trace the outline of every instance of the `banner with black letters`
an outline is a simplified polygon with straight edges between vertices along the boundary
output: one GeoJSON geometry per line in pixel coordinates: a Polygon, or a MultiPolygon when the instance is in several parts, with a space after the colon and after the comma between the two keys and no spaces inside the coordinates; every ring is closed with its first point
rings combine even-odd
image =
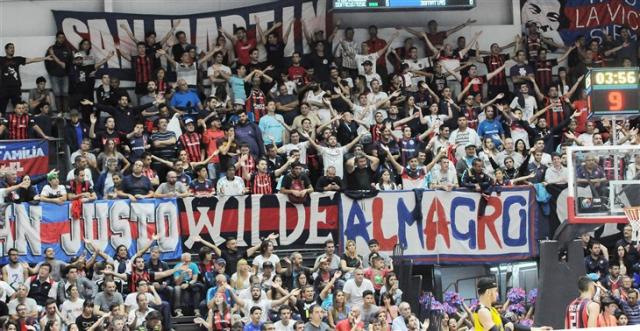
{"type": "MultiPolygon", "coordinates": [[[[235,27],[245,27],[250,37],[255,35],[256,16],[259,20],[264,32],[277,22],[282,22],[283,26],[278,29],[287,29],[289,23],[294,20],[292,30],[286,43],[285,56],[289,56],[295,51],[310,51],[303,39],[301,22],[303,22],[310,33],[321,30],[327,33],[327,10],[331,2],[326,0],[283,0],[269,3],[220,11],[183,15],[148,15],[123,13],[61,11],[54,10],[53,15],[58,30],[64,33],[70,45],[76,48],[84,38],[92,42],[92,52],[98,58],[103,58],[111,51],[117,50],[127,54],[135,54],[135,44],[123,27],[132,32],[138,41],[144,41],[145,34],[152,31],[156,33],[158,43],[175,25],[175,31],[185,31],[188,42],[197,47],[198,51],[206,52],[212,49],[219,34],[218,27],[222,27],[232,35],[235,27]]],[[[114,56],[107,63],[106,72],[122,79],[131,80],[133,75],[130,62],[120,56],[114,56]]],[[[232,48],[231,43],[227,39],[227,48],[232,48]]]]}

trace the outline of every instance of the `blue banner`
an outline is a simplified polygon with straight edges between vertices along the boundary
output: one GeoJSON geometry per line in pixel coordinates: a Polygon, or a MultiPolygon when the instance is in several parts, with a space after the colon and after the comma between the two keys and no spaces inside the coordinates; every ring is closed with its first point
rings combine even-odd
{"type": "Polygon", "coordinates": [[[182,243],[179,230],[177,201],[173,199],[147,199],[134,202],[127,200],[109,200],[89,202],[83,204],[67,202],[59,205],[47,203],[33,204],[26,203],[9,205],[6,210],[4,223],[0,228],[0,234],[3,257],[0,263],[6,263],[6,255],[9,248],[17,248],[22,261],[36,263],[43,261],[46,248],[52,248],[55,252],[56,259],[67,261],[84,253],[89,258],[95,248],[113,257],[118,246],[123,245],[128,249],[129,256],[133,256],[139,248],[148,244],[154,234],[158,234],[158,242],[152,244],[160,247],[163,259],[178,259],[182,251],[182,243]]]}

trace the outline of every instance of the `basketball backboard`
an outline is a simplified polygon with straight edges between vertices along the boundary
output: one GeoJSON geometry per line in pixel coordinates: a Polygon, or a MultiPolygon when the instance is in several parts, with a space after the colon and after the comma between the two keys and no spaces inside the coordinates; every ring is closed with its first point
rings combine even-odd
{"type": "Polygon", "coordinates": [[[567,147],[568,186],[567,193],[567,218],[569,222],[574,224],[581,223],[599,224],[610,223],[628,223],[624,208],[640,206],[640,145],[619,145],[615,146],[601,145],[599,146],[573,146],[567,147]]]}

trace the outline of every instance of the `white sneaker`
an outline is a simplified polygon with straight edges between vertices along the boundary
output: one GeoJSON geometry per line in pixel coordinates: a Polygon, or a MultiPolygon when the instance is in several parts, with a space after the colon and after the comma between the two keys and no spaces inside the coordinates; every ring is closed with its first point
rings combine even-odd
{"type": "Polygon", "coordinates": [[[182,317],[184,316],[181,309],[176,309],[175,313],[175,317],[182,317]]]}

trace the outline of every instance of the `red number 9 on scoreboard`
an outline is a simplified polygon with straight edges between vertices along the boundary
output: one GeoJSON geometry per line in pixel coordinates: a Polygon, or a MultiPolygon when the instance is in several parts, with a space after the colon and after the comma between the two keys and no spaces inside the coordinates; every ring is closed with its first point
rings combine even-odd
{"type": "Polygon", "coordinates": [[[624,103],[624,98],[621,92],[619,91],[609,91],[608,94],[607,98],[609,105],[609,110],[614,111],[618,111],[623,109],[624,103]]]}

